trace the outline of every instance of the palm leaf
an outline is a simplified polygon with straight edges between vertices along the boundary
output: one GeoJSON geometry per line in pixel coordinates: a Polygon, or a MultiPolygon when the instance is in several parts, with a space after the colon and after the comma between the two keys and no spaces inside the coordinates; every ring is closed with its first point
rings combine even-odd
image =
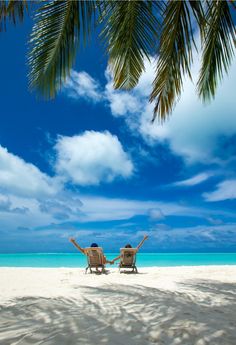
{"type": "Polygon", "coordinates": [[[17,21],[23,22],[25,11],[28,12],[29,6],[28,2],[25,0],[20,0],[16,1],[10,0],[8,1],[0,1],[0,30],[4,27],[5,29],[6,25],[6,21],[8,18],[10,22],[11,20],[15,25],[17,21]]]}
{"type": "Polygon", "coordinates": [[[236,46],[236,35],[235,26],[231,15],[229,6],[227,1],[222,1],[219,0],[215,1],[208,1],[208,6],[206,16],[206,24],[203,43],[203,53],[202,62],[198,84],[198,92],[200,97],[205,101],[214,98],[219,80],[221,81],[225,72],[227,73],[228,70],[234,55],[234,50],[236,46]]]}
{"type": "Polygon", "coordinates": [[[162,5],[162,2],[150,1],[110,1],[105,3],[105,8],[101,16],[103,22],[106,26],[100,35],[107,46],[107,50],[109,57],[109,63],[113,75],[115,88],[131,89],[136,85],[144,69],[144,58],[149,59],[150,54],[155,50],[158,33],[160,26],[157,16],[159,9],[162,5]]]}
{"type": "Polygon", "coordinates": [[[95,1],[84,1],[56,0],[43,5],[37,12],[30,40],[30,51],[28,56],[28,60],[30,69],[29,74],[29,85],[31,89],[37,89],[47,98],[53,98],[58,90],[69,75],[75,59],[76,50],[79,44],[81,35],[85,41],[89,37],[95,5],[95,1]]]}
{"type": "Polygon", "coordinates": [[[183,78],[186,74],[191,78],[190,68],[192,61],[192,44],[194,43],[192,26],[191,21],[191,6],[185,1],[173,1],[169,0],[163,15],[163,27],[160,42],[158,62],[157,63],[156,76],[153,83],[153,88],[150,99],[151,102],[155,100],[155,102],[153,122],[158,114],[160,122],[164,121],[171,112],[177,99],[181,94],[183,83],[183,78]]]}
{"type": "MultiPolygon", "coordinates": [[[[198,27],[200,30],[201,37],[203,37],[204,33],[204,29],[206,24],[205,11],[204,5],[205,1],[193,0],[189,0],[189,6],[190,6],[194,17],[197,22],[198,26],[198,27]]],[[[198,48],[195,45],[196,49],[198,48]]]]}

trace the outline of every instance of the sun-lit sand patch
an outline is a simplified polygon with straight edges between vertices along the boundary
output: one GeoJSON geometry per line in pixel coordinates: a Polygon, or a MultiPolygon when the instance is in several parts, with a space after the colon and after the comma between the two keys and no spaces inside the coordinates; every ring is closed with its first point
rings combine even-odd
{"type": "Polygon", "coordinates": [[[84,274],[84,270],[71,268],[0,268],[0,343],[5,345],[50,344],[121,344],[202,345],[236,345],[236,337],[235,319],[236,311],[236,266],[203,266],[198,267],[142,268],[139,274],[119,274],[117,270],[113,268],[106,275],[84,274]]]}

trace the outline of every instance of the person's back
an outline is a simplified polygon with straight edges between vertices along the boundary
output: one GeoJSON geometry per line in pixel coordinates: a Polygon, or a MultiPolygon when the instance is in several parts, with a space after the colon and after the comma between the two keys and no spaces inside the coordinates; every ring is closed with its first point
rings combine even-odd
{"type": "Polygon", "coordinates": [[[120,249],[122,250],[120,255],[114,259],[112,261],[113,264],[116,260],[121,259],[121,261],[124,260],[123,252],[126,252],[127,258],[126,256],[125,260],[129,260],[128,258],[130,257],[130,261],[134,260],[133,259],[132,257],[136,254],[145,241],[146,239],[147,241],[148,237],[149,236],[145,235],[141,242],[139,244],[136,248],[132,248],[131,244],[126,244],[124,248],[120,249]]]}
{"type": "MultiPolygon", "coordinates": [[[[98,262],[100,261],[103,266],[107,263],[113,263],[110,261],[108,261],[103,253],[103,251],[101,247],[99,247],[97,243],[92,243],[90,247],[84,248],[83,248],[76,242],[74,238],[69,238],[70,242],[82,253],[87,256],[89,256],[88,262],[90,260],[98,262]]],[[[96,266],[95,264],[94,268],[96,266]]]]}
{"type": "Polygon", "coordinates": [[[125,248],[127,247],[119,249],[121,253],[120,256],[120,263],[123,265],[127,265],[127,266],[131,265],[135,262],[136,252],[137,252],[136,249],[132,248],[125,248]]]}
{"type": "Polygon", "coordinates": [[[104,260],[104,256],[103,251],[101,247],[88,247],[90,248],[85,248],[88,262],[88,267],[87,265],[86,271],[86,273],[89,268],[91,273],[92,273],[92,268],[96,268],[96,271],[98,271],[98,268],[101,268],[103,273],[104,271],[105,273],[105,263],[108,262],[104,260]]]}

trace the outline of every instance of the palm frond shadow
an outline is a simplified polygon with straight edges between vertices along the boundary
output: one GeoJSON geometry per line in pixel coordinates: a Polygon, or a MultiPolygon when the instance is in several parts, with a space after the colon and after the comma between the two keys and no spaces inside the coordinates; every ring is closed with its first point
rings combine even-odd
{"type": "Polygon", "coordinates": [[[177,337],[181,345],[203,344],[226,345],[235,344],[235,331],[234,318],[236,311],[235,295],[232,284],[222,284],[210,281],[193,281],[188,284],[197,289],[199,298],[195,298],[191,293],[167,291],[148,287],[123,285],[96,287],[77,287],[80,291],[79,298],[57,298],[27,297],[14,299],[9,306],[1,306],[0,321],[0,343],[9,344],[17,342],[27,344],[79,344],[90,344],[94,343],[105,344],[122,344],[126,343],[130,345],[155,343],[167,345],[175,345],[177,337]],[[207,294],[207,298],[201,299],[202,293],[207,294]]]}

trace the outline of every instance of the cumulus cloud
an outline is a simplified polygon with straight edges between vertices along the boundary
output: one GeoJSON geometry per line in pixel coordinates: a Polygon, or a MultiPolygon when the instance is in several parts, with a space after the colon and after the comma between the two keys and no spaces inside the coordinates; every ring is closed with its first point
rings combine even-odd
{"type": "MultiPolygon", "coordinates": [[[[198,162],[203,162],[207,163],[216,161],[217,153],[220,138],[225,136],[229,138],[235,134],[236,128],[235,106],[236,106],[234,94],[234,76],[236,72],[236,65],[234,62],[228,77],[226,76],[223,84],[219,88],[215,99],[210,105],[202,105],[196,96],[195,87],[189,80],[185,82],[183,95],[180,101],[174,110],[172,115],[168,121],[162,126],[157,123],[150,124],[150,120],[152,116],[152,106],[149,104],[141,115],[140,131],[146,140],[159,141],[163,142],[167,140],[173,152],[184,157],[189,163],[198,162]]],[[[193,77],[196,79],[196,73],[193,77]]]]}
{"type": "MultiPolygon", "coordinates": [[[[235,111],[236,101],[234,95],[234,76],[236,73],[236,64],[235,60],[227,76],[225,76],[224,81],[217,91],[216,99],[210,104],[204,105],[197,99],[195,85],[189,80],[185,80],[184,85],[184,90],[181,99],[175,108],[171,117],[161,126],[157,120],[154,124],[150,123],[153,116],[153,104],[148,103],[147,92],[150,88],[154,76],[153,69],[153,64],[146,63],[146,77],[144,85],[141,87],[142,83],[136,87],[133,92],[137,104],[142,104],[142,107],[133,111],[133,116],[130,116],[131,110],[127,111],[126,123],[135,133],[139,132],[146,142],[150,145],[155,145],[157,142],[162,143],[168,143],[171,149],[174,153],[183,157],[190,163],[199,162],[203,162],[207,163],[214,162],[220,162],[220,157],[217,157],[217,152],[223,138],[229,139],[235,135],[236,129],[236,122],[235,111]]],[[[193,78],[196,82],[199,68],[199,63],[195,55],[195,64],[193,68],[193,78]]],[[[113,108],[112,99],[110,97],[111,109],[113,108]]],[[[122,97],[119,101],[122,102],[122,97]]]]}
{"type": "Polygon", "coordinates": [[[231,179],[233,180],[226,180],[218,184],[216,190],[212,192],[204,193],[203,195],[206,201],[212,202],[217,201],[228,200],[232,199],[236,199],[236,179],[231,179]]]}
{"type": "Polygon", "coordinates": [[[185,187],[194,186],[199,184],[209,179],[212,175],[212,173],[208,173],[207,172],[203,173],[200,173],[188,179],[187,179],[173,183],[172,186],[181,186],[185,187]]]}
{"type": "Polygon", "coordinates": [[[55,167],[57,174],[63,176],[65,180],[71,181],[76,184],[81,185],[97,185],[103,182],[111,182],[117,177],[127,178],[131,176],[133,171],[133,165],[131,160],[128,155],[124,150],[118,138],[107,131],[103,132],[87,131],[82,134],[71,137],[61,136],[58,140],[55,149],[57,153],[57,158],[55,167]]]}
{"type": "MultiPolygon", "coordinates": [[[[107,103],[113,116],[123,116],[127,125],[135,135],[140,134],[149,145],[154,145],[157,143],[168,143],[172,151],[176,154],[185,158],[186,162],[191,163],[199,162],[208,163],[212,162],[221,163],[223,154],[227,155],[227,151],[219,154],[218,150],[223,140],[227,141],[236,134],[236,121],[235,112],[236,100],[234,96],[234,76],[236,73],[236,61],[234,61],[228,74],[219,87],[214,101],[208,105],[203,105],[196,95],[196,86],[187,78],[184,83],[184,90],[181,99],[177,104],[171,117],[162,125],[158,124],[158,120],[154,124],[150,123],[153,116],[153,104],[149,104],[148,97],[152,88],[152,84],[155,74],[155,62],[152,58],[150,62],[145,60],[145,71],[141,77],[137,86],[131,91],[113,90],[111,75],[108,68],[106,71],[107,84],[103,90],[101,85],[85,72],[87,79],[92,80],[91,85],[94,85],[93,96],[89,97],[107,103]]],[[[196,84],[200,65],[197,54],[193,57],[195,62],[192,71],[193,80],[196,84]]],[[[84,96],[82,91],[74,95],[79,98],[84,96]]],[[[68,89],[73,90],[72,86],[68,84],[68,89]]],[[[230,157],[224,157],[225,160],[230,157]]]]}
{"type": "Polygon", "coordinates": [[[29,210],[28,208],[24,207],[13,207],[12,202],[11,202],[9,197],[5,195],[1,195],[0,193],[0,213],[9,213],[24,214],[28,212],[29,210]]]}
{"type": "Polygon", "coordinates": [[[76,99],[81,98],[89,100],[96,103],[102,100],[103,96],[100,87],[99,83],[87,73],[85,71],[79,72],[73,71],[72,69],[70,78],[67,81],[64,87],[64,92],[70,97],[76,99]]]}
{"type": "Polygon", "coordinates": [[[105,98],[108,102],[112,115],[116,117],[120,116],[124,116],[130,113],[135,113],[140,112],[142,108],[142,103],[140,98],[136,96],[135,91],[125,92],[127,91],[115,90],[113,87],[113,80],[108,67],[105,74],[106,75],[107,81],[104,94],[105,98]]]}
{"type": "Polygon", "coordinates": [[[0,145],[0,190],[5,193],[11,193],[15,195],[39,197],[43,195],[54,195],[57,191],[59,187],[57,181],[40,171],[37,167],[30,163],[25,162],[23,159],[11,153],[5,148],[0,145]]]}

